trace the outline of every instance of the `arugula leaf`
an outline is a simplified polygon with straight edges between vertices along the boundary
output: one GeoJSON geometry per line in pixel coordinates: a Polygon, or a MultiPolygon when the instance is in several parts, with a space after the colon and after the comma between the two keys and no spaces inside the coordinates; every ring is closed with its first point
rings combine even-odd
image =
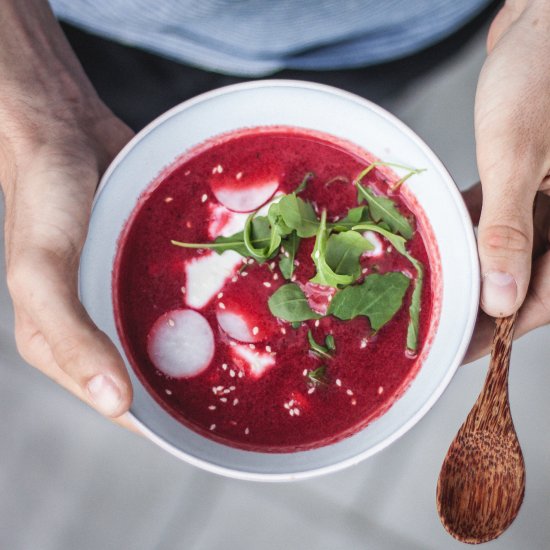
{"type": "Polygon", "coordinates": [[[422,263],[411,255],[406,249],[406,242],[404,238],[394,234],[374,224],[367,224],[356,225],[355,230],[370,230],[378,233],[384,236],[394,247],[399,253],[409,260],[414,267],[417,273],[409,309],[409,314],[410,318],[407,335],[407,348],[413,352],[417,350],[418,344],[418,335],[420,310],[424,271],[424,267],[422,263]]]}
{"type": "Polygon", "coordinates": [[[361,275],[361,266],[359,260],[362,253],[368,250],[373,250],[374,246],[368,239],[364,238],[361,234],[354,231],[346,231],[329,237],[327,242],[326,253],[326,259],[327,263],[334,272],[338,274],[351,275],[356,279],[361,275]]]}
{"type": "Polygon", "coordinates": [[[314,370],[308,371],[307,375],[311,382],[316,385],[319,384],[327,384],[326,378],[326,374],[327,366],[323,365],[314,370]]]}
{"type": "Polygon", "coordinates": [[[315,354],[319,356],[327,359],[331,359],[332,357],[329,352],[327,348],[317,343],[314,338],[311,330],[308,330],[307,338],[311,349],[315,354]]]}
{"type": "Polygon", "coordinates": [[[296,195],[300,193],[305,190],[310,179],[314,178],[315,176],[316,175],[312,172],[307,172],[304,176],[304,177],[302,181],[299,185],[294,192],[296,195]]]}
{"type": "Polygon", "coordinates": [[[280,206],[278,202],[273,204],[269,207],[268,214],[268,219],[271,225],[272,229],[279,233],[282,237],[288,235],[292,232],[291,228],[287,226],[280,212],[280,206]]]}
{"type": "Polygon", "coordinates": [[[333,231],[338,232],[350,230],[354,226],[360,223],[369,221],[370,217],[368,212],[368,208],[364,206],[361,206],[350,209],[345,217],[338,221],[326,225],[333,231]]]}
{"type": "Polygon", "coordinates": [[[335,351],[336,349],[335,340],[333,335],[332,334],[328,334],[325,339],[325,344],[326,346],[329,351],[335,351]]]}
{"type": "Polygon", "coordinates": [[[361,184],[356,183],[361,198],[367,201],[372,218],[377,222],[381,221],[387,223],[390,228],[395,232],[400,234],[407,239],[412,238],[413,230],[409,222],[397,209],[394,201],[389,198],[375,195],[369,188],[365,188],[361,184]]]}
{"type": "MultiPolygon", "coordinates": [[[[250,254],[244,242],[244,231],[240,231],[229,237],[220,236],[210,243],[186,243],[175,240],[171,240],[171,244],[179,247],[197,249],[210,249],[220,254],[228,250],[232,250],[238,253],[244,257],[248,257],[250,254]]],[[[261,249],[269,245],[271,238],[269,234],[260,234],[262,231],[256,231],[257,236],[249,239],[250,245],[261,249]]]]}
{"type": "Polygon", "coordinates": [[[395,190],[398,188],[408,179],[412,176],[426,171],[426,169],[417,169],[407,166],[395,163],[389,162],[379,161],[375,161],[363,170],[356,179],[354,183],[358,183],[371,171],[375,168],[380,166],[384,166],[402,169],[408,171],[408,173],[397,181],[390,189],[395,190]]]}
{"type": "Polygon", "coordinates": [[[281,253],[281,257],[279,261],[279,268],[284,278],[290,280],[294,272],[295,267],[294,262],[295,256],[300,243],[300,239],[294,230],[292,232],[289,236],[282,240],[281,245],[285,252],[281,253]]]}
{"type": "Polygon", "coordinates": [[[320,318],[321,316],[312,311],[304,294],[298,285],[291,283],[282,286],[273,293],[267,302],[270,310],[273,315],[281,319],[292,323],[294,322],[320,318]]]}
{"type": "Polygon", "coordinates": [[[279,246],[281,241],[280,235],[271,228],[267,217],[263,216],[255,217],[255,213],[251,213],[247,218],[243,234],[244,244],[249,255],[261,263],[272,256],[279,246]],[[256,242],[265,242],[267,239],[267,245],[260,248],[255,245],[256,242]]]}
{"type": "Polygon", "coordinates": [[[388,322],[402,306],[403,298],[410,282],[406,276],[399,272],[391,272],[383,275],[375,274],[367,276],[362,284],[355,286],[351,286],[339,291],[334,297],[329,307],[328,313],[333,315],[342,320],[349,320],[361,315],[367,316],[373,329],[376,331],[388,322]]]}
{"type": "Polygon", "coordinates": [[[312,205],[298,197],[294,193],[282,197],[278,202],[280,213],[284,222],[290,229],[295,230],[298,236],[304,238],[312,237],[316,234],[318,226],[318,220],[312,205]]]}
{"type": "Polygon", "coordinates": [[[311,282],[336,288],[340,285],[347,285],[352,283],[357,278],[349,274],[338,274],[328,265],[326,257],[327,242],[326,211],[323,210],[316,237],[315,245],[311,256],[316,266],[317,270],[315,277],[310,280],[311,282]]]}

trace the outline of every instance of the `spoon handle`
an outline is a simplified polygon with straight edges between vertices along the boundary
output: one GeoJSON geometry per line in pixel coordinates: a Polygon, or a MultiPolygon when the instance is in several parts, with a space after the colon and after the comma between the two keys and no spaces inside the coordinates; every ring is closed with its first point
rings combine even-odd
{"type": "Polygon", "coordinates": [[[496,324],[492,342],[491,359],[487,375],[483,389],[465,423],[465,428],[477,430],[486,429],[496,432],[505,432],[513,428],[510,411],[508,404],[508,380],[509,366],[514,330],[517,312],[509,316],[496,319],[496,324]]]}

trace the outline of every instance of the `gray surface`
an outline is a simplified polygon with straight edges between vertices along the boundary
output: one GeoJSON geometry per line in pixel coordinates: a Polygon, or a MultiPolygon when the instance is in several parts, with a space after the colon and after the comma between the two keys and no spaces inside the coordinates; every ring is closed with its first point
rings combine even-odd
{"type": "MultiPolygon", "coordinates": [[[[460,369],[442,398],[419,424],[392,446],[356,467],[329,476],[295,484],[270,485],[224,479],[179,462],[150,443],[114,426],[18,359],[13,340],[11,310],[3,275],[0,281],[0,550],[94,550],[98,549],[159,550],[216,550],[220,548],[252,550],[306,549],[325,550],[380,549],[437,550],[463,547],[447,535],[439,523],[435,506],[435,488],[441,462],[451,440],[475,400],[485,374],[486,359],[460,369]]],[[[523,338],[514,347],[510,384],[513,414],[527,464],[527,495],[517,520],[503,536],[489,546],[496,549],[544,549],[550,545],[550,474],[547,467],[550,456],[550,434],[547,428],[550,410],[549,330],[547,326],[523,338]]],[[[462,187],[476,180],[472,122],[472,111],[476,77],[484,55],[482,36],[459,57],[426,77],[390,108],[423,136],[439,155],[462,187]]]]}

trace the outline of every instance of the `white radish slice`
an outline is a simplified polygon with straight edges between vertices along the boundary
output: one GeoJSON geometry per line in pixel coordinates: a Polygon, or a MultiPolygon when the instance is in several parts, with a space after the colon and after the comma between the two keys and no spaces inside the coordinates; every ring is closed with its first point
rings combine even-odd
{"type": "Polygon", "coordinates": [[[238,188],[233,182],[224,181],[217,183],[214,179],[211,183],[212,190],[217,200],[231,211],[238,212],[251,212],[258,209],[273,196],[279,185],[279,181],[268,181],[244,186],[240,184],[238,188]]]}
{"type": "Polygon", "coordinates": [[[188,306],[196,309],[200,309],[207,305],[210,300],[218,293],[225,284],[228,279],[232,277],[236,270],[242,263],[242,258],[237,252],[231,251],[226,251],[220,255],[214,252],[211,252],[194,258],[185,264],[186,286],[185,301],[188,306]]]}
{"type": "Polygon", "coordinates": [[[248,345],[236,345],[231,348],[234,358],[235,364],[247,370],[249,374],[255,378],[261,377],[267,370],[275,365],[275,358],[269,353],[251,349],[248,345]]]}
{"type": "Polygon", "coordinates": [[[158,370],[167,375],[174,378],[189,378],[198,375],[208,367],[214,355],[215,345],[213,332],[207,320],[198,312],[187,309],[171,310],[158,318],[148,335],[147,348],[150,359],[158,370]]]}
{"type": "Polygon", "coordinates": [[[216,314],[219,325],[226,334],[232,338],[239,341],[249,343],[260,341],[262,337],[259,332],[259,328],[250,325],[242,314],[229,311],[218,310],[216,314]]]}
{"type": "Polygon", "coordinates": [[[367,231],[362,234],[373,246],[373,250],[364,251],[363,256],[370,257],[379,257],[383,255],[384,251],[384,247],[383,242],[379,235],[372,231],[367,231]]]}
{"type": "Polygon", "coordinates": [[[308,302],[309,307],[316,313],[322,315],[326,315],[331,300],[336,292],[336,288],[309,282],[300,285],[308,302]]]}

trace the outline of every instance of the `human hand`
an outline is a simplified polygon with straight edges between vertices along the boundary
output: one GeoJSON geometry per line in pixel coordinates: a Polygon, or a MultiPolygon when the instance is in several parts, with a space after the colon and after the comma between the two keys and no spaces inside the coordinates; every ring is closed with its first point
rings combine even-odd
{"type": "Polygon", "coordinates": [[[80,254],[86,235],[92,201],[99,178],[109,161],[132,135],[130,130],[101,105],[92,106],[80,106],[78,114],[65,108],[62,115],[57,112],[34,112],[26,106],[25,119],[32,119],[32,124],[15,122],[15,117],[0,116],[0,128],[10,128],[9,136],[3,130],[0,145],[2,157],[0,173],[6,200],[5,229],[8,286],[14,303],[16,340],[19,352],[25,360],[107,416],[118,417],[128,409],[132,394],[131,385],[121,357],[106,335],[96,328],[77,298],[77,274],[80,254]]]}
{"type": "Polygon", "coordinates": [[[484,311],[491,316],[506,316],[517,310],[526,299],[516,326],[517,335],[550,322],[550,257],[546,251],[535,261],[531,275],[533,243],[533,203],[537,192],[548,193],[550,189],[550,38],[550,3],[540,0],[511,0],[506,3],[493,22],[487,41],[489,54],[481,72],[476,97],[475,120],[478,165],[483,191],[483,203],[479,225],[478,244],[483,279],[481,305],[484,311]]]}
{"type": "MultiPolygon", "coordinates": [[[[550,296],[550,233],[550,196],[539,191],[536,196],[533,220],[534,221],[532,275],[528,292],[525,300],[519,311],[515,329],[514,338],[517,338],[538,327],[550,323],[550,313],[540,296],[550,296]]],[[[468,363],[488,353],[490,349],[496,320],[480,309],[472,338],[464,362],[468,363]]],[[[478,226],[482,205],[482,194],[481,185],[477,184],[466,191],[462,193],[474,225],[478,226]]]]}

